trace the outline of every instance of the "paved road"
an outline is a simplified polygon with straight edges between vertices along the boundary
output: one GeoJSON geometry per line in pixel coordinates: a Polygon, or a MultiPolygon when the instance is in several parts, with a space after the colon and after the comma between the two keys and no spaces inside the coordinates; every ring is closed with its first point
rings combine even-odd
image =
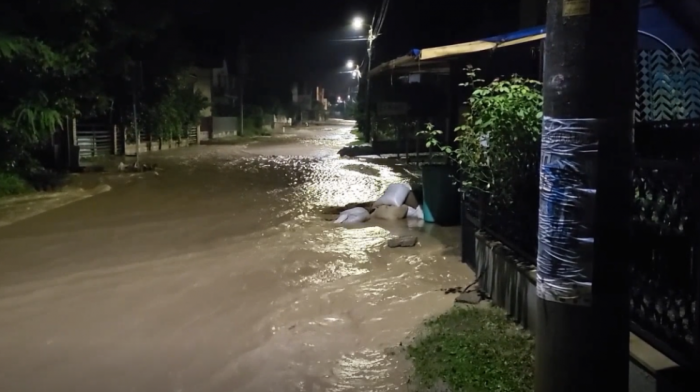
{"type": "Polygon", "coordinates": [[[367,161],[339,159],[334,152],[353,138],[347,124],[306,129],[276,141],[245,146],[203,146],[158,153],[145,159],[159,162],[160,174],[102,176],[98,180],[111,185],[111,191],[0,228],[0,391],[17,392],[147,391],[287,391],[404,390],[404,366],[385,350],[395,346],[429,316],[445,311],[453,302],[438,289],[463,284],[471,278],[470,271],[458,261],[457,231],[434,228],[408,229],[404,223],[342,228],[324,219],[319,207],[375,199],[387,184],[404,179],[394,171],[367,161]],[[419,248],[390,250],[383,245],[388,236],[411,231],[420,236],[419,248]]]}

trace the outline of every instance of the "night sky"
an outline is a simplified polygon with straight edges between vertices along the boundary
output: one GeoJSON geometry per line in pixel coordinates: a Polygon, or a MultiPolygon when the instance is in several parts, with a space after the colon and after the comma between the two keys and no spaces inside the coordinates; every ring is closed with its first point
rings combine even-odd
{"type": "MultiPolygon", "coordinates": [[[[268,85],[271,90],[287,89],[292,81],[321,84],[332,94],[345,90],[352,81],[350,75],[342,72],[348,59],[358,62],[366,61],[366,41],[346,41],[360,35],[349,26],[353,17],[362,16],[369,22],[380,9],[383,0],[334,1],[330,0],[299,0],[292,2],[278,2],[256,1],[246,2],[244,7],[235,2],[219,0],[202,0],[195,3],[198,7],[189,23],[203,56],[225,57],[228,61],[235,61],[239,39],[244,40],[249,57],[251,81],[263,88],[268,85]]],[[[374,65],[403,55],[413,48],[436,46],[468,41],[517,29],[517,12],[518,0],[479,0],[465,1],[443,0],[390,0],[387,14],[381,35],[375,42],[374,65]]]]}

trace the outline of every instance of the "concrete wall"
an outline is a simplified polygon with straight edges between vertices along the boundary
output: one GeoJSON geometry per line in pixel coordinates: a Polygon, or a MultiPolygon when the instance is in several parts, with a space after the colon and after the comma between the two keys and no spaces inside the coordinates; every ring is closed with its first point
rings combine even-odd
{"type": "Polygon", "coordinates": [[[238,130],[238,117],[217,117],[213,117],[212,135],[214,139],[215,138],[233,135],[236,135],[238,130]]]}
{"type": "Polygon", "coordinates": [[[475,237],[475,259],[476,275],[479,279],[481,289],[488,293],[496,305],[506,310],[516,321],[531,331],[535,331],[536,311],[536,277],[534,269],[516,258],[514,254],[499,242],[491,240],[484,232],[476,232],[475,237]]]}
{"type": "MultiPolygon", "coordinates": [[[[475,240],[472,248],[468,242],[463,247],[463,259],[475,269],[480,288],[491,298],[494,304],[506,310],[513,319],[534,334],[536,333],[536,311],[537,307],[536,282],[536,273],[531,263],[526,263],[501,243],[495,240],[483,231],[472,231],[473,236],[465,235],[463,241],[475,240]]],[[[630,332],[630,392],[652,392],[656,390],[656,382],[654,377],[657,373],[678,367],[675,363],[635,335],[630,332]]],[[[464,221],[462,225],[470,225],[464,221]]]]}

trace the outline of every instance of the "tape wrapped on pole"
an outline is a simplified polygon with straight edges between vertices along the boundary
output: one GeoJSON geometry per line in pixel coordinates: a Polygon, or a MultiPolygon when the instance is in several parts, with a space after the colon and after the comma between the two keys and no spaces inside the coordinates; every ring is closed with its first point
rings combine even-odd
{"type": "Polygon", "coordinates": [[[595,201],[599,129],[603,122],[598,119],[557,119],[545,116],[543,123],[540,175],[540,200],[537,268],[537,295],[544,300],[583,306],[592,306],[592,278],[594,259],[593,213],[595,201]]]}

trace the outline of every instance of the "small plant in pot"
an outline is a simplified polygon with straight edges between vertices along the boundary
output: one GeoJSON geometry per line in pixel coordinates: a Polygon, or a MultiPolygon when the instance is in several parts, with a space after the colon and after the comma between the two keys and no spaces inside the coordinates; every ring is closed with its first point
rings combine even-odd
{"type": "Polygon", "coordinates": [[[423,199],[422,208],[426,222],[435,223],[442,225],[454,225],[460,223],[459,190],[455,180],[458,170],[453,158],[454,152],[451,146],[440,141],[443,132],[435,127],[432,123],[427,123],[424,130],[420,131],[416,135],[425,137],[429,154],[428,163],[424,163],[421,167],[421,172],[423,183],[423,199]],[[434,147],[443,154],[438,155],[433,152],[434,147]],[[437,156],[438,160],[433,159],[437,156]]]}
{"type": "MultiPolygon", "coordinates": [[[[541,86],[538,82],[515,75],[485,83],[475,77],[478,69],[468,66],[466,70],[468,82],[461,85],[472,89],[463,118],[463,123],[455,129],[455,138],[452,145],[442,145],[439,139],[442,132],[429,125],[420,133],[428,138],[426,144],[429,148],[436,147],[443,153],[444,159],[441,170],[430,164],[423,168],[424,194],[432,195],[431,186],[436,171],[442,170],[442,176],[451,176],[452,183],[458,183],[461,191],[486,195],[490,209],[514,211],[530,214],[537,214],[537,195],[540,139],[542,115],[542,101],[541,86]]],[[[440,205],[440,200],[445,203],[450,202],[451,198],[439,198],[434,202],[427,196],[428,204],[440,205]]]]}

